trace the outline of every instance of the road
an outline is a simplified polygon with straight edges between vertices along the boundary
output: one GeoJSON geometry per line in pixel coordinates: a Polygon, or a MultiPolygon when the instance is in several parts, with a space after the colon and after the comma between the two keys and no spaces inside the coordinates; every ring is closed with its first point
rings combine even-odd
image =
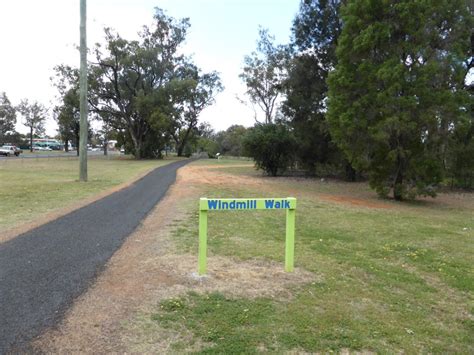
{"type": "MultiPolygon", "coordinates": [[[[12,156],[8,157],[4,156],[0,156],[0,161],[3,160],[27,159],[50,158],[76,158],[78,154],[74,151],[69,152],[45,152],[39,153],[35,152],[31,153],[29,152],[20,154],[18,157],[12,156]]],[[[100,156],[105,157],[103,151],[88,151],[88,156],[100,156]]],[[[121,152],[114,151],[110,151],[107,153],[111,156],[119,156],[121,152]]]]}
{"type": "Polygon", "coordinates": [[[91,285],[108,260],[134,230],[140,222],[164,195],[176,177],[176,170],[190,161],[180,161],[163,166],[153,171],[129,187],[4,243],[0,244],[0,354],[8,352],[30,352],[29,342],[47,328],[56,325],[72,302],[91,285]]]}

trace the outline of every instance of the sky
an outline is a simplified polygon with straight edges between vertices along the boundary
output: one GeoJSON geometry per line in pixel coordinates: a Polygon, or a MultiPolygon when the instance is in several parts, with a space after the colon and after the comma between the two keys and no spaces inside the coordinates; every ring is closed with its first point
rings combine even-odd
{"type": "MultiPolygon", "coordinates": [[[[244,98],[245,87],[239,76],[242,70],[244,56],[255,50],[259,26],[269,29],[279,44],[289,43],[292,22],[298,10],[300,0],[87,0],[87,32],[89,49],[97,42],[103,42],[103,27],[112,27],[125,39],[137,39],[137,33],[143,25],[151,25],[155,6],[164,9],[167,15],[177,18],[190,17],[191,27],[182,50],[185,54],[192,55],[196,64],[205,72],[217,70],[226,89],[217,96],[215,104],[202,112],[199,120],[209,122],[216,131],[223,130],[234,124],[254,125],[254,111],[237,100],[236,96],[244,98]]],[[[5,92],[15,106],[25,97],[30,101],[37,101],[50,108],[57,103],[58,92],[52,85],[50,79],[54,75],[53,67],[60,64],[79,66],[79,0],[19,0],[11,1],[1,0],[0,5],[0,92],[5,92]]],[[[56,135],[56,127],[50,110],[48,115],[47,134],[56,135]]],[[[27,131],[20,121],[16,128],[23,133],[27,131]]]]}

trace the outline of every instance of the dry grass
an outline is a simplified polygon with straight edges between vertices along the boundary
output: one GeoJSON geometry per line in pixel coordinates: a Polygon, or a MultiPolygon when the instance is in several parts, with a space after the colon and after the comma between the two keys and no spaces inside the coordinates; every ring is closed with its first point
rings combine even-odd
{"type": "Polygon", "coordinates": [[[89,161],[89,180],[86,184],[78,182],[78,161],[74,159],[43,159],[17,159],[10,161],[0,161],[0,172],[1,180],[7,182],[8,188],[0,190],[0,243],[5,241],[64,215],[128,186],[145,175],[154,168],[168,163],[173,160],[150,160],[138,161],[117,158],[105,159],[96,158],[89,161]]]}
{"type": "Polygon", "coordinates": [[[202,191],[199,185],[207,179],[202,173],[205,168],[189,165],[179,170],[177,180],[164,199],[144,221],[139,229],[129,237],[123,246],[110,260],[105,271],[98,279],[89,291],[77,300],[58,329],[49,331],[35,341],[34,346],[42,351],[56,353],[161,352],[168,348],[174,339],[189,336],[184,330],[178,334],[174,331],[160,329],[146,316],[160,301],[186,294],[191,290],[202,294],[217,291],[228,295],[253,298],[262,296],[278,299],[291,299],[299,285],[320,282],[322,276],[297,268],[292,275],[284,272],[282,263],[256,259],[245,261],[225,257],[213,256],[209,257],[207,278],[196,277],[197,258],[195,254],[180,254],[171,238],[171,231],[183,220],[187,217],[189,206],[195,204],[202,191]]]}
{"type": "Polygon", "coordinates": [[[42,351],[56,353],[175,353],[175,344],[185,344],[181,351],[199,351],[214,345],[196,335],[196,331],[177,321],[172,329],[152,319],[162,301],[186,296],[191,290],[202,296],[216,291],[228,297],[258,302],[263,297],[274,305],[281,328],[273,330],[288,339],[284,346],[277,342],[257,345],[256,351],[301,353],[334,350],[344,353],[403,352],[470,352],[472,345],[467,344],[466,329],[474,323],[472,294],[469,290],[469,270],[463,272],[472,244],[465,243],[472,234],[474,199],[470,194],[442,194],[436,199],[403,204],[389,200],[381,200],[363,184],[349,184],[298,178],[272,179],[251,173],[249,164],[236,163],[212,164],[200,161],[180,169],[177,181],[168,194],[110,261],[105,271],[90,290],[78,299],[58,329],[47,332],[34,344],[42,351]],[[274,195],[298,197],[296,273],[290,275],[283,272],[281,244],[265,231],[268,225],[280,226],[276,218],[258,215],[255,226],[244,225],[237,215],[214,214],[209,222],[218,238],[210,239],[209,277],[202,279],[195,277],[197,265],[197,201],[199,197],[227,197],[231,195],[274,196],[274,195]]]}

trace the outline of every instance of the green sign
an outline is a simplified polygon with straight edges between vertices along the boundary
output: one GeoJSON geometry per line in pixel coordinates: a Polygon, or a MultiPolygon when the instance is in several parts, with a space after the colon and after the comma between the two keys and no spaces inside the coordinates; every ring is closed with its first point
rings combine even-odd
{"type": "Polygon", "coordinates": [[[210,199],[202,198],[200,201],[200,211],[217,210],[256,210],[279,209],[296,209],[296,199],[292,198],[281,198],[259,199],[210,199]]]}
{"type": "Polygon", "coordinates": [[[207,215],[208,211],[230,211],[253,210],[278,210],[282,209],[286,210],[286,228],[285,251],[285,271],[292,272],[294,268],[294,252],[295,220],[296,198],[290,198],[242,199],[213,199],[201,198],[199,206],[199,244],[198,271],[199,275],[205,275],[207,268],[207,215]]]}

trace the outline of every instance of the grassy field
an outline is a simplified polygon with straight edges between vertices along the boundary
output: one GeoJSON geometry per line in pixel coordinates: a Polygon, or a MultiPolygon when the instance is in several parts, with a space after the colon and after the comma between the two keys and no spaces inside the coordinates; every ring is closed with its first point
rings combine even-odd
{"type": "MultiPolygon", "coordinates": [[[[192,334],[191,338],[178,336],[173,340],[171,350],[180,352],[198,347],[201,353],[309,352],[356,351],[423,353],[474,353],[474,198],[472,194],[440,195],[438,199],[399,203],[380,199],[363,183],[352,184],[293,178],[265,178],[241,162],[205,161],[196,164],[220,165],[219,172],[227,174],[226,182],[213,186],[202,184],[202,197],[268,197],[293,196],[298,198],[296,238],[296,266],[314,273],[315,281],[293,289],[289,298],[246,298],[220,293],[200,294],[193,292],[162,302],[150,317],[159,326],[181,333],[192,334]],[[256,181],[255,185],[240,183],[246,179],[256,181]]],[[[209,212],[209,254],[232,257],[242,260],[272,260],[284,263],[284,212],[262,211],[258,212],[209,212]]],[[[188,210],[188,217],[175,227],[173,237],[182,253],[196,253],[198,216],[194,203],[188,210]]]]}
{"type": "Polygon", "coordinates": [[[171,162],[171,160],[149,160],[137,161],[122,157],[107,159],[96,157],[88,161],[89,182],[85,183],[78,183],[78,160],[73,157],[68,158],[12,159],[0,160],[0,179],[3,187],[0,192],[0,231],[23,224],[36,219],[49,212],[57,211],[81,200],[126,182],[154,168],[171,162]]]}

